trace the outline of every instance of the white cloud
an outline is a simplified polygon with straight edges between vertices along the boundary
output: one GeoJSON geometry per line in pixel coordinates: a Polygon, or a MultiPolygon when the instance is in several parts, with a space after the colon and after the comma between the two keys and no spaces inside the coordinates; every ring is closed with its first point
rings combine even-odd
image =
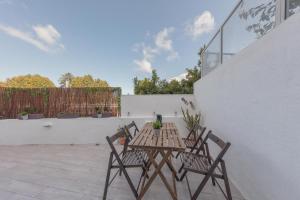
{"type": "Polygon", "coordinates": [[[139,66],[139,69],[144,72],[151,73],[153,69],[152,65],[150,61],[144,58],[141,60],[134,60],[134,63],[139,66]]]}
{"type": "Polygon", "coordinates": [[[33,26],[33,30],[35,34],[30,33],[19,30],[13,27],[2,25],[0,23],[0,31],[1,31],[12,37],[19,39],[32,45],[43,51],[48,52],[54,51],[60,49],[64,49],[64,45],[60,43],[59,42],[60,37],[61,37],[59,33],[52,25],[48,25],[44,27],[42,26],[33,26]]]}
{"type": "Polygon", "coordinates": [[[142,59],[138,60],[134,60],[134,63],[139,66],[139,70],[140,70],[147,73],[151,73],[153,69],[152,64],[153,63],[151,63],[155,56],[158,52],[157,49],[153,48],[149,46],[147,46],[143,43],[139,44],[136,44],[134,47],[134,51],[137,52],[142,51],[143,57],[142,59]]]}
{"type": "Polygon", "coordinates": [[[33,30],[34,30],[39,39],[50,45],[53,45],[57,43],[61,36],[59,32],[51,25],[42,26],[40,25],[36,25],[38,26],[33,26],[33,30]]]}
{"type": "Polygon", "coordinates": [[[215,22],[214,17],[211,13],[210,11],[204,11],[203,13],[195,18],[194,21],[186,26],[186,32],[194,38],[196,38],[200,36],[204,33],[208,33],[214,30],[215,22]]]}
{"type": "Polygon", "coordinates": [[[168,28],[165,28],[156,35],[155,39],[155,43],[157,47],[164,50],[169,51],[173,49],[172,44],[172,40],[170,39],[170,35],[173,31],[174,33],[174,28],[172,27],[168,28]]]}
{"type": "Polygon", "coordinates": [[[183,73],[179,75],[171,78],[167,81],[171,81],[174,80],[181,81],[182,79],[186,79],[186,77],[187,73],[183,73]]]}
{"type": "Polygon", "coordinates": [[[43,43],[36,39],[34,39],[32,35],[28,33],[26,33],[12,27],[11,27],[0,25],[0,31],[1,31],[9,35],[10,36],[17,38],[35,46],[36,47],[44,51],[49,51],[49,50],[46,45],[43,44],[43,43]]]}
{"type": "Polygon", "coordinates": [[[172,27],[168,27],[170,28],[165,28],[159,32],[154,36],[154,47],[148,46],[147,47],[144,43],[136,44],[134,45],[132,50],[135,52],[142,52],[143,56],[143,58],[139,60],[134,60],[134,63],[139,66],[139,69],[145,72],[150,73],[153,71],[152,62],[154,61],[155,57],[160,55],[164,52],[167,56],[166,59],[167,61],[171,61],[178,58],[178,52],[175,51],[173,47],[173,42],[170,36],[171,33],[175,31],[176,30],[172,27]]]}

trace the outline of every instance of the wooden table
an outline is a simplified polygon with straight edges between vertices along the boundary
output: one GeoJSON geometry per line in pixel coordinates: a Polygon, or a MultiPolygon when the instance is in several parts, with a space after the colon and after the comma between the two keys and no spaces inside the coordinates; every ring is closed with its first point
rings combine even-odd
{"type": "Polygon", "coordinates": [[[146,123],[145,125],[138,135],[135,136],[129,144],[129,147],[141,149],[146,150],[150,162],[154,166],[155,170],[146,183],[142,185],[140,193],[138,197],[139,200],[142,199],[145,194],[153,182],[155,178],[159,175],[164,184],[168,190],[173,199],[177,200],[176,182],[175,179],[178,179],[175,168],[172,163],[171,156],[173,151],[184,151],[186,147],[184,143],[179,135],[178,131],[174,123],[163,123],[163,127],[161,128],[159,136],[155,136],[151,123],[146,123]],[[172,173],[173,182],[173,186],[169,183],[164,175],[161,170],[165,164],[167,164],[172,173]],[[162,158],[158,164],[156,160],[158,154],[160,154],[162,158]]]}

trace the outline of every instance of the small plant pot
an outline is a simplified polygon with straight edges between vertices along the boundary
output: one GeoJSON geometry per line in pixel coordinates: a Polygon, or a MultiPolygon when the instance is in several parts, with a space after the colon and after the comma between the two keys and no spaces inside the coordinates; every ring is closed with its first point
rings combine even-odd
{"type": "Polygon", "coordinates": [[[155,136],[158,137],[159,137],[160,133],[160,129],[153,129],[154,133],[155,136]]]}
{"type": "Polygon", "coordinates": [[[102,118],[106,118],[111,117],[113,116],[112,112],[105,112],[103,113],[102,114],[102,118]]]}
{"type": "Polygon", "coordinates": [[[124,145],[126,141],[126,138],[124,137],[120,137],[119,139],[119,143],[120,145],[124,145]]]}
{"type": "Polygon", "coordinates": [[[28,115],[20,115],[19,118],[21,120],[28,120],[29,116],[28,118],[28,115]]]}
{"type": "Polygon", "coordinates": [[[100,114],[96,114],[97,118],[102,118],[102,113],[100,114]]]}
{"type": "Polygon", "coordinates": [[[59,113],[57,116],[58,119],[67,119],[78,118],[81,117],[77,114],[71,113],[59,113]]]}
{"type": "Polygon", "coordinates": [[[28,119],[40,119],[44,118],[44,115],[42,114],[29,114],[28,117],[28,119]]]}

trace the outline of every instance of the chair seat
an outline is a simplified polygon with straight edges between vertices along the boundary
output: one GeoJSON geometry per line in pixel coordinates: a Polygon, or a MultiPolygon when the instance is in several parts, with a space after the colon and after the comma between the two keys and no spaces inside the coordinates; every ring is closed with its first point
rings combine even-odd
{"type": "Polygon", "coordinates": [[[195,140],[191,139],[183,139],[184,142],[187,148],[193,148],[196,142],[195,140]]]}
{"type": "Polygon", "coordinates": [[[144,165],[144,164],[147,160],[147,155],[145,151],[139,150],[130,150],[125,152],[122,158],[122,161],[124,165],[124,167],[140,167],[144,165]]]}
{"type": "Polygon", "coordinates": [[[210,166],[209,162],[207,157],[203,155],[195,154],[187,152],[183,152],[181,156],[183,164],[185,169],[190,170],[196,172],[205,173],[209,170],[210,166]]]}

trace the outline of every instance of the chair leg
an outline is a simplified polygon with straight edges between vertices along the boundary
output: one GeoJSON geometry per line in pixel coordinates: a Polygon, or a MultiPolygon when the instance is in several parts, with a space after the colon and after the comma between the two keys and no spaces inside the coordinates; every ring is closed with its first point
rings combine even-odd
{"type": "Polygon", "coordinates": [[[225,163],[224,161],[221,161],[221,165],[222,171],[224,178],[224,182],[226,190],[227,195],[227,199],[230,200],[232,200],[232,197],[230,187],[229,180],[227,174],[225,163]]]}
{"type": "Polygon", "coordinates": [[[187,170],[185,170],[179,180],[180,181],[182,181],[185,176],[186,176],[187,172],[187,170]]]}
{"type": "Polygon", "coordinates": [[[203,189],[205,185],[209,179],[211,175],[212,174],[207,174],[204,178],[195,192],[192,197],[191,200],[197,200],[198,197],[200,193],[203,189]]]}
{"type": "Polygon", "coordinates": [[[184,164],[182,164],[178,171],[178,173],[182,173],[181,172],[184,166],[184,164]]]}
{"type": "Polygon", "coordinates": [[[110,177],[111,168],[112,164],[113,156],[111,152],[110,154],[109,162],[108,166],[106,179],[104,191],[103,198],[103,200],[106,200],[108,189],[110,177]]]}
{"type": "Polygon", "coordinates": [[[214,177],[211,177],[212,183],[214,187],[216,185],[216,181],[214,177]]]}
{"type": "Polygon", "coordinates": [[[176,156],[174,157],[177,159],[181,152],[178,152],[176,156]]]}
{"type": "Polygon", "coordinates": [[[138,195],[137,191],[132,182],[127,172],[120,159],[117,159],[118,162],[120,166],[120,170],[124,172],[123,173],[133,193],[136,198],[138,197],[138,195]]]}

